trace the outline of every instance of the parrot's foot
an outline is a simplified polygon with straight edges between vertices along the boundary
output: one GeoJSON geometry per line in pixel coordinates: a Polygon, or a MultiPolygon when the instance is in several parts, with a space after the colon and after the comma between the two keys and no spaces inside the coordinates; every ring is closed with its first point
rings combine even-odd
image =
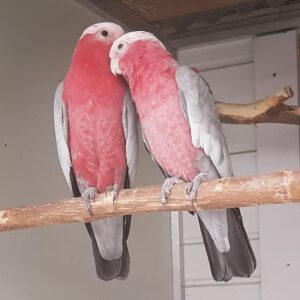
{"type": "Polygon", "coordinates": [[[108,198],[113,205],[114,201],[117,197],[121,189],[120,186],[116,185],[112,186],[107,187],[105,192],[106,198],[108,198]],[[108,196],[109,194],[109,198],[108,196]]]}
{"type": "Polygon", "coordinates": [[[186,190],[187,195],[189,195],[191,200],[194,200],[196,197],[200,184],[204,181],[209,179],[208,175],[203,173],[199,173],[199,174],[195,176],[193,180],[187,185],[186,190]]]}
{"type": "Polygon", "coordinates": [[[160,196],[161,203],[165,205],[167,203],[167,199],[174,185],[179,183],[183,183],[184,181],[177,177],[170,177],[172,178],[167,178],[164,182],[161,189],[160,196]]]}
{"type": "Polygon", "coordinates": [[[97,192],[96,188],[92,187],[89,187],[85,189],[81,196],[85,203],[86,208],[90,215],[92,215],[92,213],[91,200],[95,201],[95,197],[97,193],[97,192]]]}

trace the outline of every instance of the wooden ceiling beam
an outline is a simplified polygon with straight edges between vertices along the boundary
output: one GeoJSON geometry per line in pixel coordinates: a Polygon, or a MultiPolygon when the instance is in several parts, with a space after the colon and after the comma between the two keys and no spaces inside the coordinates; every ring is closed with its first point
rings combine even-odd
{"type": "Polygon", "coordinates": [[[167,36],[163,35],[161,31],[160,31],[153,25],[149,23],[140,16],[124,5],[120,1],[114,0],[85,0],[91,3],[101,10],[105,11],[109,15],[110,15],[119,21],[124,25],[130,28],[130,30],[142,30],[151,32],[157,36],[164,44],[168,49],[170,51],[174,53],[174,49],[171,42],[167,36]]]}
{"type": "Polygon", "coordinates": [[[220,9],[247,2],[252,3],[256,1],[254,0],[193,0],[178,1],[170,0],[142,0],[138,1],[134,0],[122,0],[123,5],[127,6],[148,21],[153,22],[186,15],[196,13],[198,13],[220,9]]]}
{"type": "Polygon", "coordinates": [[[238,22],[217,25],[212,28],[191,30],[180,33],[176,33],[170,36],[174,47],[177,49],[183,47],[192,46],[198,44],[207,43],[222,40],[230,39],[238,37],[249,37],[255,35],[269,34],[272,32],[276,32],[285,31],[297,28],[300,28],[300,11],[293,11],[295,12],[286,13],[281,18],[279,23],[277,15],[264,16],[256,18],[256,24],[253,24],[252,20],[242,20],[238,22]]]}

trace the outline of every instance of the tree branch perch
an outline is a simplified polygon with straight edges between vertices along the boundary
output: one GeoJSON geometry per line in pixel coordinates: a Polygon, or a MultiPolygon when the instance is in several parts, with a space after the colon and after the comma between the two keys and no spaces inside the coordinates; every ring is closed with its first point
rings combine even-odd
{"type": "Polygon", "coordinates": [[[159,199],[160,191],[160,186],[145,187],[126,190],[122,190],[115,201],[114,205],[109,204],[104,194],[99,194],[96,198],[96,202],[92,202],[92,208],[93,214],[91,217],[86,210],[84,201],[80,198],[67,199],[35,206],[13,208],[0,211],[0,231],[4,231],[27,228],[40,227],[55,224],[59,224],[75,222],[89,222],[97,219],[128,214],[152,212],[181,211],[194,211],[197,209],[205,209],[228,208],[260,205],[269,204],[278,204],[296,202],[300,202],[300,171],[281,171],[267,175],[252,177],[240,177],[226,178],[215,180],[210,180],[201,184],[196,200],[192,204],[185,193],[185,184],[176,185],[173,190],[166,205],[162,205],[159,199]]]}
{"type": "Polygon", "coordinates": [[[216,103],[220,118],[222,123],[235,124],[246,124],[269,123],[278,123],[300,125],[300,107],[286,105],[284,102],[293,97],[294,93],[291,87],[284,87],[273,95],[265,98],[264,99],[246,104],[238,104],[219,102],[217,101],[216,103]]]}

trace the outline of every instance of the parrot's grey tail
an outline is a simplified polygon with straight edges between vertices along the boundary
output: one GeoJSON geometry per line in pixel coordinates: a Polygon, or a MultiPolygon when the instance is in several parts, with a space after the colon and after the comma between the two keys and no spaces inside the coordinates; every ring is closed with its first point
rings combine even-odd
{"type": "Polygon", "coordinates": [[[230,248],[229,252],[223,253],[219,252],[215,245],[215,244],[200,218],[198,216],[198,219],[200,226],[212,274],[215,281],[228,281],[233,277],[249,277],[254,271],[256,267],[256,259],[246,232],[242,221],[242,217],[239,208],[227,209],[228,225],[230,248]]]}
{"type": "MultiPolygon", "coordinates": [[[[129,234],[131,222],[131,215],[123,216],[123,238],[122,242],[123,246],[123,252],[121,257],[117,259],[108,260],[103,258],[100,253],[99,248],[97,244],[96,238],[91,223],[85,223],[88,232],[92,241],[92,245],[96,270],[98,277],[103,280],[107,281],[115,279],[126,279],[129,273],[130,267],[130,260],[129,253],[127,245],[127,241],[129,234]]],[[[75,197],[81,197],[81,194],[78,188],[77,182],[72,167],[70,173],[73,195],[75,197]]],[[[128,171],[125,182],[124,188],[129,188],[130,186],[128,171]]]]}
{"type": "Polygon", "coordinates": [[[92,241],[92,245],[96,270],[98,277],[103,280],[108,281],[114,279],[126,279],[129,273],[130,267],[130,260],[129,253],[127,245],[127,240],[129,233],[131,220],[131,216],[123,216],[123,253],[121,257],[117,259],[107,260],[102,257],[99,250],[92,226],[89,222],[85,224],[92,241]]]}

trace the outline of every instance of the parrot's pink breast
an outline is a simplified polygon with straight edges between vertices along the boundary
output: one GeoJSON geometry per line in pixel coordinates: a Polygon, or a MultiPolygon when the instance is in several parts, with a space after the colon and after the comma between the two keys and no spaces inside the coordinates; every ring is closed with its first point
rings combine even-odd
{"type": "Polygon", "coordinates": [[[152,154],[157,162],[164,170],[168,175],[179,177],[189,182],[200,172],[196,163],[197,156],[204,150],[195,148],[192,143],[190,127],[180,107],[179,93],[176,83],[174,74],[170,75],[158,74],[157,77],[153,76],[146,81],[135,82],[135,91],[133,96],[140,116],[141,124],[152,154]]]}
{"type": "Polygon", "coordinates": [[[63,98],[67,104],[69,122],[69,145],[71,156],[72,164],[79,188],[82,190],[89,186],[97,187],[98,192],[103,192],[107,187],[115,184],[123,186],[127,167],[126,162],[124,133],[122,123],[122,115],[123,103],[125,92],[125,83],[112,76],[109,81],[99,80],[95,86],[88,86],[73,84],[72,80],[65,82],[63,98]]]}
{"type": "Polygon", "coordinates": [[[107,187],[116,184],[123,186],[126,167],[124,138],[121,120],[121,114],[112,109],[100,109],[96,107],[89,101],[85,108],[79,110],[71,109],[70,116],[70,135],[69,142],[71,151],[72,163],[79,185],[82,178],[84,185],[97,187],[99,192],[103,192],[107,187]]]}

